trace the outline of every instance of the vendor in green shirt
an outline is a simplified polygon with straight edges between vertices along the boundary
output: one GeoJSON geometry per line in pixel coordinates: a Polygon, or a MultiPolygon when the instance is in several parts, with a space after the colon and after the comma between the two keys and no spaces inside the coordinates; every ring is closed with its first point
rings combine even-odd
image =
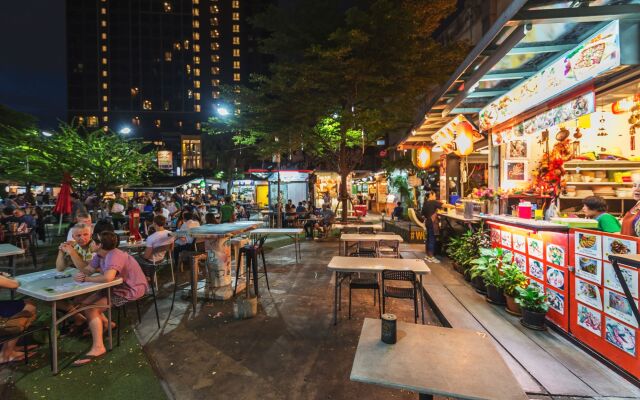
{"type": "Polygon", "coordinates": [[[225,223],[234,222],[235,220],[235,216],[234,207],[231,203],[233,199],[229,196],[225,196],[225,204],[219,207],[221,208],[219,208],[221,219],[221,223],[225,223]]]}
{"type": "Polygon", "coordinates": [[[604,199],[598,196],[588,196],[583,201],[583,208],[582,210],[585,214],[587,218],[595,219],[598,223],[598,230],[610,233],[617,233],[621,231],[621,224],[615,217],[610,214],[606,213],[607,209],[607,205],[604,199]]]}

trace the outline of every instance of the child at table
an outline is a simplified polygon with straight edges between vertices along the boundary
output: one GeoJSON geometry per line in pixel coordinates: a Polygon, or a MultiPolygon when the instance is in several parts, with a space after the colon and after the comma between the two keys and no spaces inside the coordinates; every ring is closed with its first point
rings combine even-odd
{"type": "MultiPolygon", "coordinates": [[[[111,297],[113,306],[120,306],[128,302],[137,300],[145,294],[148,288],[148,282],[139,264],[131,255],[118,249],[119,239],[115,232],[106,231],[94,236],[92,248],[96,254],[84,272],[78,272],[74,278],[77,282],[88,282],[103,283],[110,282],[119,277],[123,279],[123,284],[113,288],[111,297]],[[99,272],[99,275],[91,275],[95,272],[99,272]]],[[[107,353],[103,341],[103,327],[107,321],[103,314],[106,308],[107,302],[106,293],[102,291],[91,294],[82,299],[82,304],[86,305],[90,304],[106,306],[101,308],[94,308],[83,311],[88,321],[93,341],[92,347],[86,355],[74,361],[73,366],[82,366],[107,353]]]]}

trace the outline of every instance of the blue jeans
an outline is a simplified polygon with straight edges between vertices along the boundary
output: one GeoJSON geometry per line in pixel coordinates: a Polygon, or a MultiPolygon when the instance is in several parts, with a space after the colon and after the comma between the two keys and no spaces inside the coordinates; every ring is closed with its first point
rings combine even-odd
{"type": "Polygon", "coordinates": [[[434,255],[436,246],[436,239],[433,225],[426,225],[425,247],[427,254],[434,255]]]}

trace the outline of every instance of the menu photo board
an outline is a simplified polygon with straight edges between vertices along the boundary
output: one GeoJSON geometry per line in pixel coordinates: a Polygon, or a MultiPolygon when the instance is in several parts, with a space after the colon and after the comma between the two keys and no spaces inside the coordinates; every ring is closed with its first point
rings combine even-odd
{"type": "MultiPolygon", "coordinates": [[[[613,267],[608,258],[610,254],[638,254],[639,238],[580,229],[573,229],[570,235],[574,256],[572,260],[574,271],[571,305],[572,315],[570,323],[571,334],[620,367],[640,379],[640,361],[637,348],[640,341],[638,323],[631,309],[631,305],[624,292],[613,267]]],[[[638,306],[638,292],[639,270],[623,264],[619,265],[622,275],[630,290],[633,301],[638,306]]]]}

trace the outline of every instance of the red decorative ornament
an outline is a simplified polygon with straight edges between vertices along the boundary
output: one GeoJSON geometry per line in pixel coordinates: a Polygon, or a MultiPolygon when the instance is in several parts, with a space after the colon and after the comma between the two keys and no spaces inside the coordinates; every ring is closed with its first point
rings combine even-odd
{"type": "Polygon", "coordinates": [[[386,150],[382,150],[379,152],[379,156],[382,158],[386,157],[387,156],[387,152],[386,150]]]}

